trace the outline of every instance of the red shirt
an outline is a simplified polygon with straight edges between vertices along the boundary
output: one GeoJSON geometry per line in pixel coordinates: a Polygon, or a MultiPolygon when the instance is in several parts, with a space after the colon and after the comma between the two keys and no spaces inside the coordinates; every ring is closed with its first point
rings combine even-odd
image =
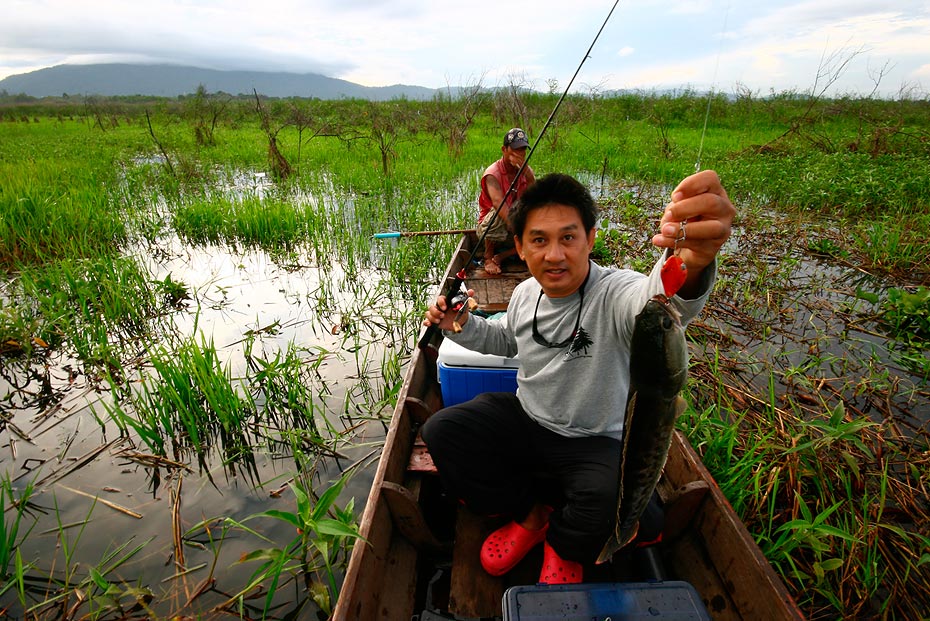
{"type": "MultiPolygon", "coordinates": [[[[497,209],[498,205],[493,203],[489,195],[486,185],[487,176],[492,176],[496,178],[500,185],[502,192],[506,193],[510,186],[517,171],[506,164],[502,158],[486,168],[481,180],[481,189],[478,200],[479,206],[479,216],[478,221],[480,222],[488,212],[497,209]]],[[[521,176],[514,191],[507,196],[506,203],[508,207],[521,195],[528,185],[527,173],[533,172],[528,166],[521,176]]]]}

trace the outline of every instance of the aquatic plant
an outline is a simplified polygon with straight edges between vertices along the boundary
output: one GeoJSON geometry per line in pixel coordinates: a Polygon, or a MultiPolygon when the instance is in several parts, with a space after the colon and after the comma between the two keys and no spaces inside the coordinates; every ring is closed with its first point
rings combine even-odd
{"type": "MultiPolygon", "coordinates": [[[[366,452],[355,463],[370,463],[379,438],[353,447],[361,421],[382,425],[396,399],[421,316],[455,245],[454,235],[374,242],[373,232],[458,229],[474,226],[478,174],[499,151],[501,127],[517,114],[528,130],[542,126],[555,96],[527,92],[485,103],[466,123],[467,135],[440,135],[431,123],[384,126],[384,119],[440,119],[451,102],[262,101],[277,151],[292,168],[286,182],[273,183],[267,133],[251,98],[138,101],[42,101],[30,108],[4,99],[4,118],[18,111],[42,123],[3,122],[0,134],[0,369],[11,390],[3,399],[2,433],[49,444],[50,452],[98,467],[103,455],[131,463],[142,485],[159,492],[167,472],[175,483],[169,528],[178,545],[214,555],[210,563],[174,568],[158,588],[163,563],[115,564],[144,556],[134,544],[95,555],[81,542],[92,516],[54,517],[63,558],[28,557],[22,540],[35,541],[36,529],[5,521],[3,606],[34,618],[198,615],[223,612],[286,617],[281,601],[325,610],[331,603],[352,527],[348,502],[324,497],[312,475],[320,464],[342,464],[344,450],[366,452]],[[237,292],[224,283],[196,284],[181,271],[197,253],[229,255],[244,265],[250,255],[308,283],[305,291],[284,293],[300,320],[240,318],[228,305],[237,292]],[[293,459],[293,484],[275,491],[294,506],[202,522],[195,531],[181,528],[179,477],[197,460],[200,480],[219,487],[218,468],[251,491],[267,487],[260,466],[293,459]],[[113,454],[105,442],[79,459],[68,456],[77,428],[52,445],[54,421],[82,419],[88,401],[100,423],[92,431],[126,444],[113,454]],[[254,536],[255,557],[246,564],[222,563],[232,543],[254,536]],[[347,530],[319,534],[292,535],[295,522],[340,521],[347,530]],[[203,335],[232,319],[235,344],[219,347],[203,335]],[[214,604],[220,591],[241,595],[228,607],[214,604]],[[40,409],[42,428],[25,424],[40,409]],[[235,569],[259,566],[242,580],[235,569]],[[315,509],[333,500],[324,518],[315,509]],[[289,530],[282,539],[271,523],[289,530]]],[[[714,98],[705,136],[706,96],[684,92],[659,99],[644,93],[606,97],[568,96],[562,120],[533,158],[537,173],[563,169],[589,180],[606,212],[597,248],[604,262],[647,269],[656,256],[647,241],[674,182],[693,170],[700,140],[706,139],[701,165],[717,169],[739,209],[736,233],[718,262],[719,280],[709,308],[691,327],[693,408],[681,423],[738,511],[812,619],[861,614],[914,619],[927,609],[926,501],[926,415],[926,264],[921,242],[929,234],[925,101],[800,101],[790,96],[714,98]]],[[[48,463],[57,478],[75,471],[48,463]]]]}

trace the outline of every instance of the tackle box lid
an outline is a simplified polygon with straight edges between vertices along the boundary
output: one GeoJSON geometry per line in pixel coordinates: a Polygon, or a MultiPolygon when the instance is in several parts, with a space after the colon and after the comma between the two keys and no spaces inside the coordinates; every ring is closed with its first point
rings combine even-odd
{"type": "Polygon", "coordinates": [[[683,581],[659,581],[653,582],[562,584],[554,585],[513,586],[505,591],[503,599],[503,621],[635,621],[657,619],[680,621],[710,621],[710,616],[699,595],[692,585],[683,581]]]}
{"type": "Polygon", "coordinates": [[[449,367],[511,368],[519,368],[519,360],[515,358],[479,353],[466,348],[456,343],[449,338],[444,338],[439,347],[438,358],[439,363],[449,367]]]}

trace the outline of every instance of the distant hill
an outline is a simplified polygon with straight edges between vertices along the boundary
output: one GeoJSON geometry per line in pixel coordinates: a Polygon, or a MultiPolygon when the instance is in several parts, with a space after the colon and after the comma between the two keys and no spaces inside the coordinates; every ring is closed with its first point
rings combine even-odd
{"type": "Polygon", "coordinates": [[[436,89],[405,85],[369,87],[317,74],[302,74],[281,72],[223,71],[184,66],[165,65],[109,64],[87,65],[60,65],[28,73],[10,76],[0,81],[0,94],[4,91],[9,95],[23,94],[34,97],[89,95],[108,96],[144,95],[170,97],[195,93],[201,84],[210,93],[223,92],[231,95],[252,94],[253,88],[260,94],[271,97],[314,97],[322,99],[356,98],[379,101],[398,98],[417,99],[431,99],[436,89]]]}

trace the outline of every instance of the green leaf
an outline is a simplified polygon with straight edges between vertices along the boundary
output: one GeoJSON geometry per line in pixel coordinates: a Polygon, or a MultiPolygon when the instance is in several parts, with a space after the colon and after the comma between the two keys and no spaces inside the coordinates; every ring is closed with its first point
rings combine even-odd
{"type": "Polygon", "coordinates": [[[347,479],[343,477],[325,491],[320,497],[315,507],[311,516],[313,521],[318,521],[328,512],[330,507],[334,503],[347,479]]]}
{"type": "Polygon", "coordinates": [[[315,531],[321,535],[326,535],[340,537],[358,538],[360,534],[354,526],[347,525],[341,522],[329,518],[323,519],[316,523],[315,531]]]}
{"type": "Polygon", "coordinates": [[[818,525],[816,531],[820,534],[824,534],[832,536],[851,542],[859,542],[858,538],[844,531],[834,527],[825,525],[818,525]]]}
{"type": "Polygon", "coordinates": [[[833,513],[842,505],[844,501],[837,501],[834,505],[818,514],[813,521],[813,525],[820,525],[833,513]]]}
{"type": "Polygon", "coordinates": [[[267,549],[258,549],[244,554],[240,557],[238,562],[242,563],[257,560],[279,561],[283,553],[278,549],[271,548],[267,549]]]}
{"type": "Polygon", "coordinates": [[[865,300],[874,304],[877,304],[879,301],[879,297],[877,294],[863,290],[862,288],[857,286],[855,294],[857,298],[865,300]]]}
{"type": "Polygon", "coordinates": [[[311,583],[309,590],[313,600],[321,610],[323,612],[328,615],[332,612],[332,605],[329,591],[325,584],[315,581],[311,583]]]}
{"type": "Polygon", "coordinates": [[[796,494],[798,500],[799,508],[804,519],[810,524],[813,520],[811,512],[804,500],[800,495],[801,494],[796,494]]]}
{"type": "Polygon", "coordinates": [[[818,583],[823,581],[824,576],[824,570],[821,564],[814,562],[813,567],[815,576],[818,583]]]}
{"type": "Polygon", "coordinates": [[[883,528],[892,532],[896,534],[903,539],[908,539],[908,533],[902,528],[896,525],[889,523],[880,523],[876,526],[883,528]]]}
{"type": "Polygon", "coordinates": [[[308,496],[300,484],[292,483],[289,485],[295,496],[300,517],[305,521],[310,518],[310,510],[311,504],[308,496]]]}
{"type": "Polygon", "coordinates": [[[842,567],[843,565],[843,560],[839,558],[833,558],[823,561],[820,565],[824,571],[833,571],[842,567]]]}
{"type": "Polygon", "coordinates": [[[851,471],[857,480],[861,478],[861,472],[858,458],[847,451],[842,451],[840,454],[850,472],[851,471]]]}
{"type": "Polygon", "coordinates": [[[18,592],[21,601],[25,602],[24,575],[24,567],[19,547],[17,547],[15,553],[15,579],[18,592]]]}
{"type": "Polygon", "coordinates": [[[257,515],[281,520],[289,523],[298,528],[302,528],[302,524],[298,516],[293,513],[277,510],[268,510],[257,515]]]}
{"type": "Polygon", "coordinates": [[[91,567],[89,571],[90,576],[95,585],[99,588],[105,593],[109,590],[110,584],[100,573],[96,568],[91,567]]]}

